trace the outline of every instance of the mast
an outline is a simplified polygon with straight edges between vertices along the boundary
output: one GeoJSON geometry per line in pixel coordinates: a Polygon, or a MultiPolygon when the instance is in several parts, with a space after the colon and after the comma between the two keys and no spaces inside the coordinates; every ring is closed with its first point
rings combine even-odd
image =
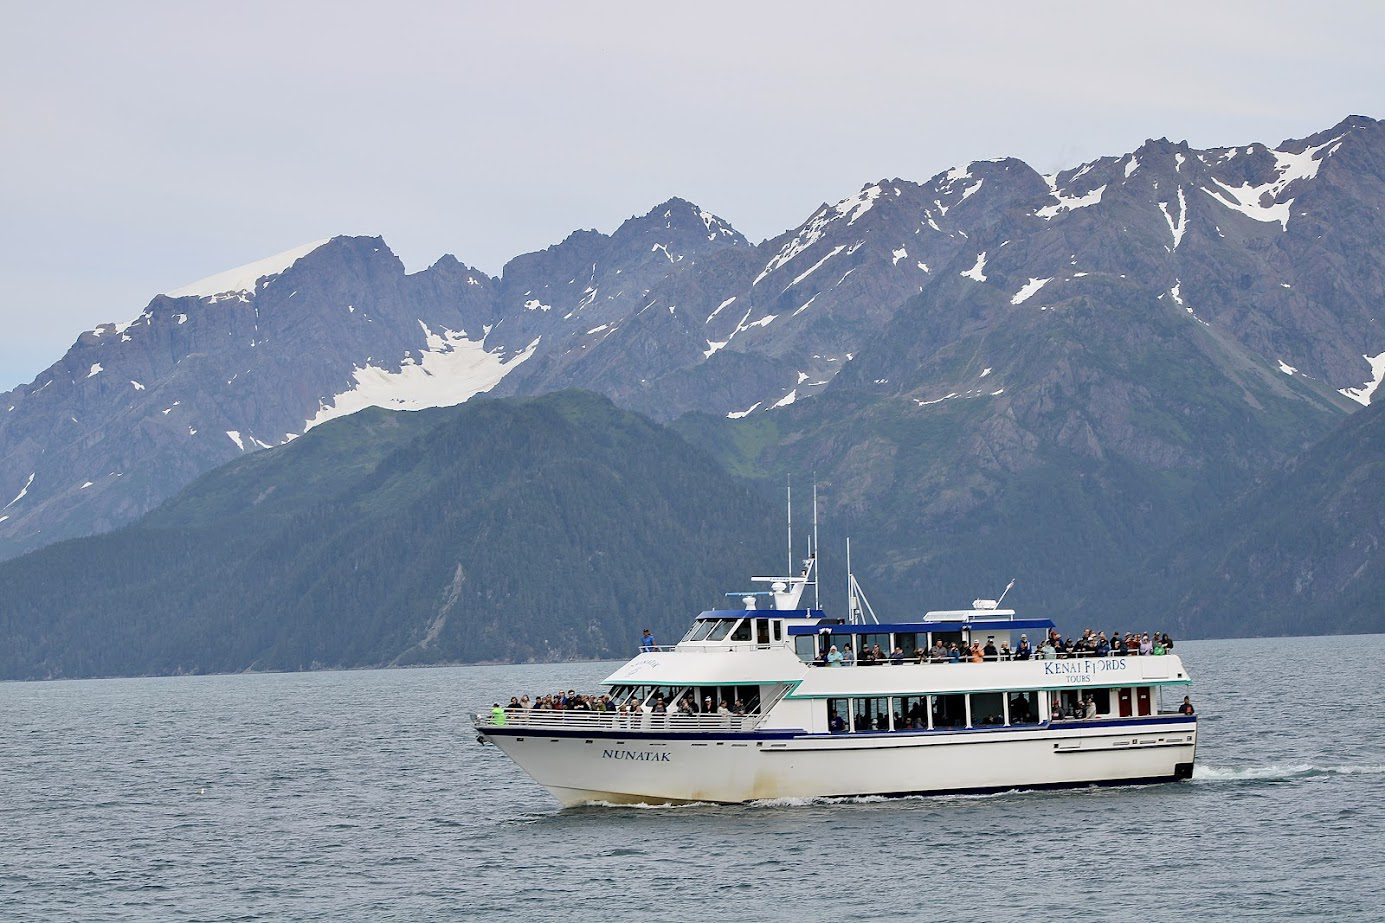
{"type": "Polygon", "coordinates": [[[851,561],[851,540],[849,535],[846,539],[846,549],[848,620],[851,624],[857,622],[856,615],[858,606],[854,591],[854,580],[851,561]]]}
{"type": "Polygon", "coordinates": [[[794,565],[792,519],[791,475],[786,475],[787,534],[787,552],[788,568],[785,573],[790,576],[795,573],[794,565]]]}
{"type": "Polygon", "coordinates": [[[813,535],[814,587],[814,609],[820,609],[819,587],[821,571],[820,550],[818,535],[818,508],[817,485],[814,477],[812,496],[813,502],[813,535]]]}

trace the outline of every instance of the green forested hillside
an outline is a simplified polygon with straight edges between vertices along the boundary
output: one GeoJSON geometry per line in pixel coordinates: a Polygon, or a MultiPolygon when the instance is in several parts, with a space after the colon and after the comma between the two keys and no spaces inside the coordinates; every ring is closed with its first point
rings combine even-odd
{"type": "Polygon", "coordinates": [[[134,526],[102,536],[66,542],[0,565],[0,677],[13,678],[279,669],[619,655],[632,649],[641,627],[651,626],[662,639],[681,632],[693,608],[714,606],[722,590],[741,589],[751,569],[783,567],[779,509],[728,476],[712,459],[671,432],[589,393],[567,392],[530,400],[478,400],[459,407],[408,414],[370,410],[318,428],[287,446],[252,455],[204,477],[134,526]]]}
{"type": "Polygon", "coordinates": [[[1208,512],[1194,529],[1133,569],[1119,598],[1128,609],[1161,612],[1182,631],[1214,636],[1329,634],[1385,631],[1385,568],[1382,564],[1382,547],[1385,543],[1385,404],[1376,403],[1354,414],[1326,438],[1290,462],[1282,472],[1226,508],[1208,512]]]}

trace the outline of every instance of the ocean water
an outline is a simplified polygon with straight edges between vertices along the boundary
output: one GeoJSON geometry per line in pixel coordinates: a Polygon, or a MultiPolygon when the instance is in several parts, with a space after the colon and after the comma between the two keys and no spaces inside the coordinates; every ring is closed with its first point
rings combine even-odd
{"type": "Polygon", "coordinates": [[[0,684],[0,920],[31,920],[880,920],[1385,920],[1385,708],[1385,635],[1320,639],[1183,642],[1177,647],[1191,669],[1202,731],[1194,780],[1172,785],[925,799],[817,801],[740,806],[590,807],[563,810],[492,747],[477,745],[466,715],[502,696],[593,686],[613,665],[581,664],[0,684]]]}

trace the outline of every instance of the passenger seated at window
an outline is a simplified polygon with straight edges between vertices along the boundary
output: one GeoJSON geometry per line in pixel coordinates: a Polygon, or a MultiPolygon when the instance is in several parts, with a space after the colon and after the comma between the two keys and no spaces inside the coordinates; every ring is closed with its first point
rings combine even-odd
{"type": "Polygon", "coordinates": [[[831,733],[845,733],[847,730],[847,725],[842,716],[833,712],[829,717],[829,728],[831,733]]]}
{"type": "Polygon", "coordinates": [[[1093,697],[1089,695],[1085,697],[1083,716],[1086,719],[1092,719],[1096,718],[1098,714],[1096,704],[1093,697]]]}
{"type": "Polygon", "coordinates": [[[1009,706],[1011,723],[1027,723],[1033,720],[1033,718],[1027,698],[1022,695],[1013,695],[1010,700],[1009,706]]]}

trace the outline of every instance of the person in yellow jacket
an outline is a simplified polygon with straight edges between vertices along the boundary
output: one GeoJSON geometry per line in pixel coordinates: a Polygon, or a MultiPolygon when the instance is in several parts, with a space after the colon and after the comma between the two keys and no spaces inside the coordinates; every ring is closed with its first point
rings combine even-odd
{"type": "Polygon", "coordinates": [[[492,725],[499,727],[506,725],[506,717],[504,709],[496,702],[491,709],[491,717],[492,725]]]}

